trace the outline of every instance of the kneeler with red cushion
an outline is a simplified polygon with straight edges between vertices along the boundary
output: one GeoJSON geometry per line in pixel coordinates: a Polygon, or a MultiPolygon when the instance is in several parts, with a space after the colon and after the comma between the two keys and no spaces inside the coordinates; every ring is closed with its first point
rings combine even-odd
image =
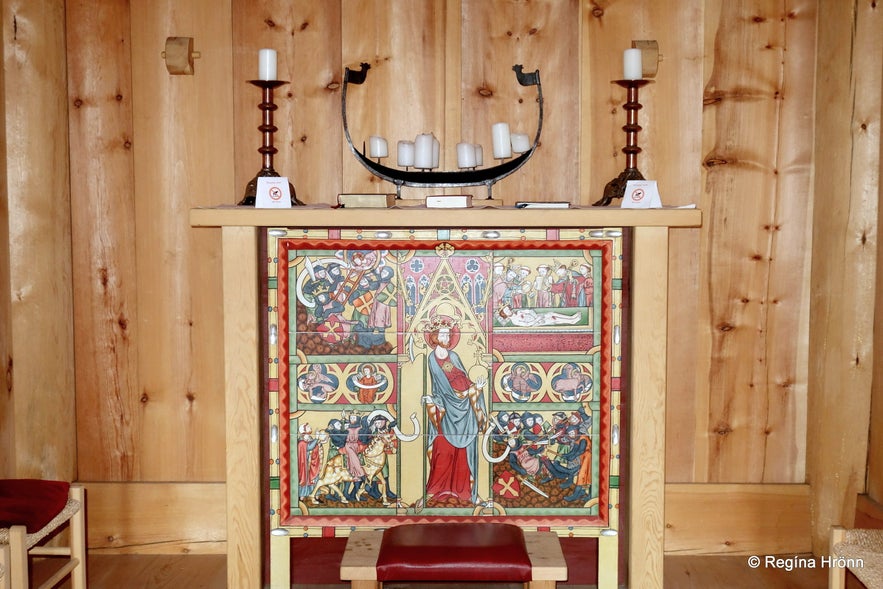
{"type": "Polygon", "coordinates": [[[377,581],[445,581],[476,582],[486,581],[527,583],[531,581],[531,562],[526,549],[523,530],[515,525],[498,523],[436,523],[393,526],[384,531],[377,562],[377,581]]]}

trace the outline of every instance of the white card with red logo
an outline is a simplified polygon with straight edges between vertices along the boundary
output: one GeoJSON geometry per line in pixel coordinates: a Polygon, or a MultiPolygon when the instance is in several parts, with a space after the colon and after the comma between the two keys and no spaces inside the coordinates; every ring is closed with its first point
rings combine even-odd
{"type": "Polygon", "coordinates": [[[648,180],[631,180],[627,182],[621,205],[622,208],[662,208],[656,181],[648,180]]]}
{"type": "Polygon", "coordinates": [[[258,177],[255,202],[255,208],[291,208],[290,185],[287,177],[258,177]]]}

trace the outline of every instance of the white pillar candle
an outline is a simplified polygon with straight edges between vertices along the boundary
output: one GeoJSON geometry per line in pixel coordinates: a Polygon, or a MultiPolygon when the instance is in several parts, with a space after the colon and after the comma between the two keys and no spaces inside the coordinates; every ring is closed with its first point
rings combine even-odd
{"type": "Polygon", "coordinates": [[[483,165],[483,147],[479,144],[474,145],[475,153],[476,167],[483,165]]]}
{"type": "Polygon", "coordinates": [[[277,74],[277,52],[272,49],[259,49],[259,80],[269,81],[276,80],[277,74]]]}
{"type": "Polygon", "coordinates": [[[439,167],[440,163],[440,143],[438,139],[433,136],[432,139],[433,140],[432,147],[432,163],[431,168],[434,169],[439,167]]]}
{"type": "Polygon", "coordinates": [[[511,148],[509,124],[504,122],[499,122],[492,125],[493,153],[495,159],[501,159],[511,157],[512,153],[511,148]]]}
{"type": "Polygon", "coordinates": [[[511,135],[511,139],[512,151],[516,153],[522,153],[527,152],[530,148],[530,142],[527,134],[521,133],[515,133],[511,135]]]}
{"type": "Polygon", "coordinates": [[[623,79],[628,80],[637,80],[642,79],[643,75],[642,66],[642,54],[640,49],[634,48],[624,50],[623,59],[623,79]]]}
{"type": "Polygon", "coordinates": [[[388,156],[388,145],[386,139],[380,136],[373,135],[369,137],[369,156],[373,158],[383,158],[388,156]]]}
{"type": "Polygon", "coordinates": [[[420,169],[430,169],[432,165],[433,142],[434,138],[432,134],[419,134],[415,140],[415,153],[414,166],[420,169]]]}
{"type": "Polygon", "coordinates": [[[415,162],[415,143],[410,141],[398,141],[397,146],[397,162],[400,167],[407,167],[414,166],[415,162]]]}
{"type": "Polygon", "coordinates": [[[477,165],[476,160],[475,146],[473,144],[461,142],[457,144],[457,162],[459,168],[473,168],[477,165]]]}

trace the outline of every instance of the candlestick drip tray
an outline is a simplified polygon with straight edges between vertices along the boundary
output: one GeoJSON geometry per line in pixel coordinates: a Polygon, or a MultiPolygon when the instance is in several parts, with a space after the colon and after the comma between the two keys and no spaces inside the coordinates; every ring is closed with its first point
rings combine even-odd
{"type": "Polygon", "coordinates": [[[350,149],[358,161],[373,174],[395,185],[399,198],[402,186],[415,187],[460,187],[485,185],[490,199],[493,184],[518,170],[529,160],[538,146],[543,123],[543,98],[539,72],[523,73],[523,66],[519,64],[512,67],[520,86],[535,86],[537,91],[538,115],[537,131],[532,144],[528,150],[514,158],[491,167],[452,171],[414,170],[389,167],[372,160],[363,152],[354,147],[347,123],[347,97],[349,84],[361,85],[365,82],[370,64],[362,63],[359,70],[345,69],[341,104],[344,133],[350,149]]]}

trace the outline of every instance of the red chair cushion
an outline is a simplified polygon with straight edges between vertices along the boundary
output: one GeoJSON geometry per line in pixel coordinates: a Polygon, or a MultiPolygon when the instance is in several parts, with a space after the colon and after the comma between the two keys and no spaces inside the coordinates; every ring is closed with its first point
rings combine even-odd
{"type": "Polygon", "coordinates": [[[376,567],[378,581],[465,581],[529,582],[531,578],[531,564],[525,546],[523,531],[517,526],[510,524],[488,523],[440,523],[436,524],[415,524],[394,526],[384,531],[376,567]]]}
{"type": "Polygon", "coordinates": [[[16,525],[25,525],[29,534],[35,533],[41,529],[63,510],[68,500],[70,483],[63,481],[58,481],[34,479],[0,479],[0,528],[6,528],[16,525]]]}

